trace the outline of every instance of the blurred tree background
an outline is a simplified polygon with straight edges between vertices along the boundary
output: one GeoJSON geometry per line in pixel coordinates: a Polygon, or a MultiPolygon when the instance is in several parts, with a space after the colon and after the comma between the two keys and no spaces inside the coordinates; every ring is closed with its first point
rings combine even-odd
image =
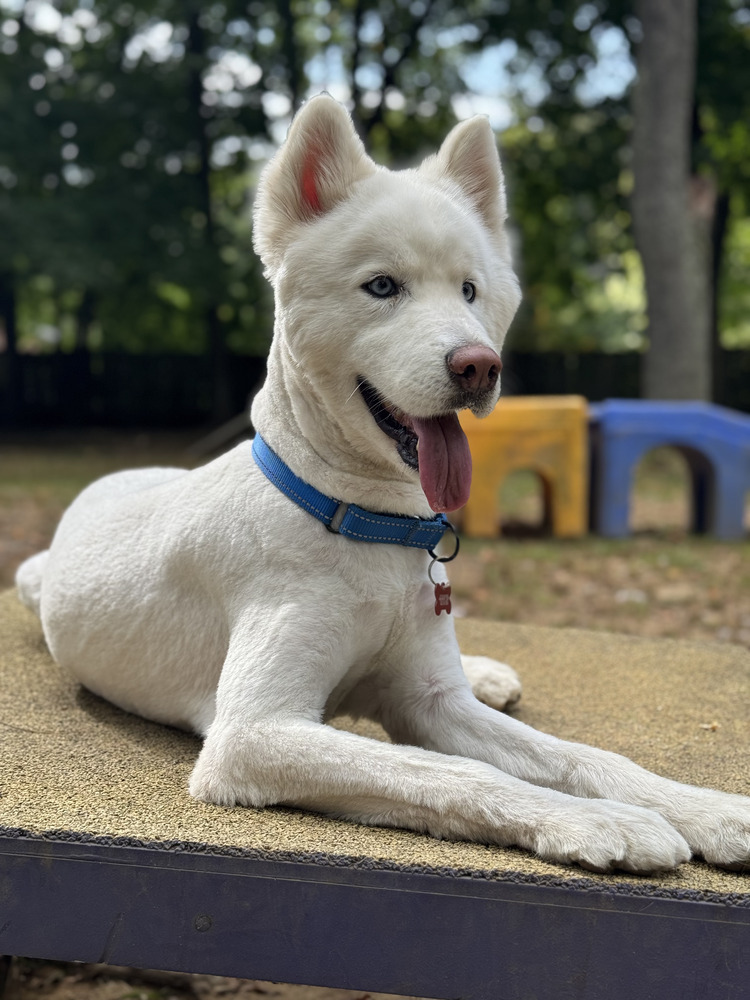
{"type": "MultiPolygon", "coordinates": [[[[23,388],[22,360],[33,355],[77,356],[88,372],[118,354],[156,358],[201,357],[210,376],[208,412],[218,421],[236,408],[228,384],[240,358],[263,358],[272,330],[272,301],[251,246],[250,208],[257,172],[285,133],[292,111],[310,94],[326,89],[349,106],[374,158],[391,166],[406,166],[437,146],[454,121],[475,112],[488,113],[496,129],[508,180],[512,224],[525,300],[508,342],[513,351],[641,353],[648,343],[643,267],[633,231],[634,117],[633,87],[645,19],[636,0],[468,0],[461,7],[445,0],[283,0],[180,0],[0,0],[0,362],[6,414],[23,388]]],[[[704,344],[720,381],[722,348],[750,348],[750,5],[737,0],[693,0],[695,50],[690,81],[690,132],[686,156],[703,264],[704,344]]],[[[684,0],[653,0],[657,8],[684,0]]]]}

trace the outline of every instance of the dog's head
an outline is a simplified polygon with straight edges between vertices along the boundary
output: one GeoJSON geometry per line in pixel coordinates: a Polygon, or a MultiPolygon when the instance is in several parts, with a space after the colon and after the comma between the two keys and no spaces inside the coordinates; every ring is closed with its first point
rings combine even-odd
{"type": "Polygon", "coordinates": [[[456,412],[467,407],[480,417],[492,411],[500,392],[501,346],[520,299],[504,225],[506,210],[503,179],[493,133],[486,118],[476,117],[453,128],[437,154],[424,161],[418,169],[392,172],[376,165],[367,155],[344,108],[324,94],[309,101],[295,118],[286,141],[262,174],[255,206],[254,241],[276,293],[278,357],[295,370],[330,433],[341,431],[358,453],[388,464],[400,477],[418,474],[425,494],[433,510],[454,510],[467,501],[472,463],[456,412]]]}

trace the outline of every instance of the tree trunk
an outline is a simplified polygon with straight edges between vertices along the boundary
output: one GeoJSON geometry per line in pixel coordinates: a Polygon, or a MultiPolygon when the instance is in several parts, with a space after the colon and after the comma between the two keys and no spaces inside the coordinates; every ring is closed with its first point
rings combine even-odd
{"type": "Polygon", "coordinates": [[[22,396],[20,381],[20,365],[17,349],[17,307],[14,275],[10,273],[0,274],[0,317],[5,337],[5,376],[2,395],[4,399],[4,405],[0,405],[0,414],[4,413],[6,422],[12,426],[19,421],[22,396]]]}
{"type": "Polygon", "coordinates": [[[648,398],[679,399],[709,399],[711,394],[711,289],[710,234],[716,196],[698,179],[691,183],[691,133],[694,92],[697,34],[697,0],[636,0],[635,8],[644,35],[638,53],[638,82],[634,92],[634,134],[633,139],[635,184],[633,206],[635,232],[644,267],[649,320],[649,349],[644,358],[642,392],[648,398]]]}
{"type": "Polygon", "coordinates": [[[80,352],[84,352],[88,350],[88,340],[89,330],[94,318],[94,307],[95,297],[93,292],[87,288],[84,291],[76,313],[75,351],[80,352]]]}
{"type": "MultiPolygon", "coordinates": [[[[384,75],[379,102],[364,120],[362,124],[363,130],[366,136],[370,134],[376,126],[382,124],[385,116],[386,106],[385,99],[389,90],[396,87],[398,76],[398,72],[404,62],[414,54],[419,45],[419,33],[423,26],[427,23],[433,12],[434,0],[425,0],[421,5],[421,11],[413,17],[408,33],[399,35],[398,40],[403,42],[401,50],[396,58],[384,64],[384,75]]],[[[391,43],[391,47],[397,42],[394,38],[391,43]]]]}
{"type": "Polygon", "coordinates": [[[202,113],[202,98],[203,92],[202,73],[206,64],[206,37],[200,22],[200,8],[193,8],[189,20],[188,50],[190,58],[189,98],[193,116],[193,128],[199,151],[198,190],[199,206],[205,217],[204,241],[207,257],[210,263],[210,278],[206,292],[205,318],[212,375],[212,421],[221,423],[233,415],[231,406],[229,384],[229,364],[224,325],[219,317],[216,285],[219,266],[219,257],[211,192],[211,141],[206,128],[206,121],[202,113]]]}
{"type": "Polygon", "coordinates": [[[304,86],[301,54],[297,43],[296,24],[296,18],[292,9],[291,0],[279,0],[278,7],[280,17],[285,26],[282,39],[282,55],[287,69],[287,79],[293,111],[298,110],[302,102],[304,86]]]}
{"type": "Polygon", "coordinates": [[[15,356],[17,352],[17,313],[14,276],[9,273],[0,274],[0,319],[3,325],[5,348],[9,356],[15,356]]]}
{"type": "Polygon", "coordinates": [[[711,332],[713,368],[713,399],[720,403],[724,402],[723,395],[725,383],[725,360],[722,348],[720,335],[718,302],[719,298],[719,288],[729,217],[730,198],[727,192],[723,191],[718,194],[712,232],[712,284],[711,317],[711,332]]]}
{"type": "Polygon", "coordinates": [[[365,0],[355,0],[352,18],[352,39],[351,62],[349,69],[353,105],[352,116],[356,129],[361,138],[366,137],[362,122],[362,89],[357,79],[362,57],[362,44],[360,36],[365,14],[365,0]]]}

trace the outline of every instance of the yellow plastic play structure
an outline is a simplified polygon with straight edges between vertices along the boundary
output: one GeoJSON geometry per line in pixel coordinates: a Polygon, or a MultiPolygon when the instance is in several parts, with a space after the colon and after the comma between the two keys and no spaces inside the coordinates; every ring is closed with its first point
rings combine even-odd
{"type": "Polygon", "coordinates": [[[540,476],[544,488],[545,519],[556,537],[577,537],[586,533],[588,526],[588,482],[589,478],[588,413],[586,400],[579,396],[502,397],[493,412],[485,419],[478,419],[469,411],[462,412],[459,419],[469,441],[473,464],[471,496],[461,513],[462,532],[466,537],[491,538],[498,536],[502,513],[499,508],[500,488],[507,475],[515,470],[532,470],[540,476]]]}

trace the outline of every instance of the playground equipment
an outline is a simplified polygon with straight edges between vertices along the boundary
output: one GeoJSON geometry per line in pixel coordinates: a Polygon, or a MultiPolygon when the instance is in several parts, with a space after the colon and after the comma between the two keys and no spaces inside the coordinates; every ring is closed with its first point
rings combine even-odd
{"type": "Polygon", "coordinates": [[[499,495],[500,487],[507,475],[516,470],[533,470],[541,477],[544,493],[545,521],[557,537],[574,537],[583,535],[587,531],[588,477],[588,410],[585,398],[572,396],[503,397],[489,417],[479,420],[469,411],[461,412],[460,419],[471,448],[473,465],[471,496],[462,513],[462,531],[467,537],[488,538],[497,536],[500,524],[499,495]]]}
{"type": "Polygon", "coordinates": [[[628,515],[629,499],[636,465],[648,451],[661,446],[673,446],[685,457],[690,471],[692,492],[692,531],[709,532],[721,539],[743,538],[745,496],[750,487],[750,416],[709,403],[632,400],[608,400],[590,407],[592,468],[591,487],[591,523],[594,531],[608,537],[623,537],[629,533],[628,515]]]}

